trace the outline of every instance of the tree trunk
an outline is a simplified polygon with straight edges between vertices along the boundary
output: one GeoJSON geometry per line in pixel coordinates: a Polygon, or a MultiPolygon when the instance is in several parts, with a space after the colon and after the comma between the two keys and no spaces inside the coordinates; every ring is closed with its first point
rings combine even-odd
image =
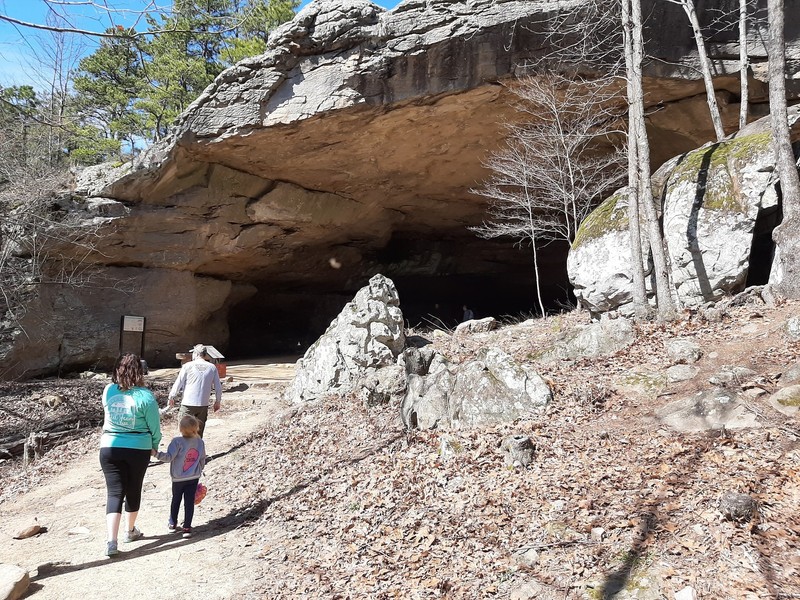
{"type": "Polygon", "coordinates": [[[536,247],[535,236],[531,236],[530,239],[532,246],[535,280],[535,284],[538,304],[543,318],[545,315],[545,311],[542,298],[540,280],[540,276],[538,260],[538,252],[536,247]]]}
{"type": "Polygon", "coordinates": [[[782,194],[783,222],[774,230],[773,237],[779,249],[779,271],[782,277],[777,289],[781,294],[793,298],[800,298],[800,232],[800,178],[792,149],[786,98],[785,81],[784,12],[784,0],[768,0],[768,11],[769,33],[767,43],[769,62],[769,89],[770,111],[777,170],[779,175],[782,194]]]}
{"type": "Polygon", "coordinates": [[[629,236],[631,256],[632,291],[634,313],[636,320],[643,320],[650,317],[650,308],[646,294],[644,261],[643,263],[639,201],[640,196],[639,189],[638,156],[633,123],[631,116],[633,112],[630,107],[633,97],[633,81],[634,77],[633,60],[632,29],[629,0],[622,0],[622,12],[624,43],[624,50],[627,80],[627,92],[629,104],[628,151],[628,206],[629,236]]]}
{"type": "Polygon", "coordinates": [[[649,148],[644,116],[644,95],[642,83],[642,67],[644,52],[642,22],[641,0],[631,0],[631,5],[633,77],[630,82],[632,96],[629,101],[636,146],[639,181],[639,201],[646,220],[648,238],[653,259],[657,305],[657,313],[660,319],[667,320],[675,318],[675,305],[673,300],[670,279],[669,266],[666,259],[663,236],[657,210],[654,204],[650,180],[650,169],[649,148]]]}
{"type": "Polygon", "coordinates": [[[749,61],[747,49],[747,4],[748,0],[739,0],[739,40],[740,62],[740,102],[739,129],[744,128],[747,123],[749,108],[749,80],[748,76],[749,66],[749,61]]]}
{"type": "Polygon", "coordinates": [[[711,70],[702,33],[695,9],[694,0],[680,0],[680,3],[686,13],[691,25],[695,39],[701,71],[705,86],[707,97],[707,102],[717,141],[722,140],[725,136],[720,114],[716,99],[711,70]]]}

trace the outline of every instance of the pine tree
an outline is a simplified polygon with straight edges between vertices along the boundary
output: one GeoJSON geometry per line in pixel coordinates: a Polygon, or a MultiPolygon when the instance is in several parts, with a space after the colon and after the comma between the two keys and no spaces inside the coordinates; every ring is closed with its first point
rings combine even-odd
{"type": "Polygon", "coordinates": [[[142,137],[147,137],[144,117],[135,107],[136,100],[142,95],[145,85],[141,55],[137,39],[132,36],[103,38],[97,51],[81,60],[74,84],[76,95],[74,109],[78,122],[76,132],[80,133],[72,153],[82,163],[89,157],[93,160],[102,157],[109,160],[114,155],[123,159],[123,147],[133,148],[142,137]],[[97,128],[98,134],[92,134],[86,128],[97,128]]]}

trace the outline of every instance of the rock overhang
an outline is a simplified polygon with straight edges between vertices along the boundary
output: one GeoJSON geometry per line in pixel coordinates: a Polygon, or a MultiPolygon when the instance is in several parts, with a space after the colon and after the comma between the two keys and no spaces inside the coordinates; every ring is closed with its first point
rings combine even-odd
{"type": "MultiPolygon", "coordinates": [[[[485,202],[470,192],[487,174],[482,162],[501,142],[503,123],[515,117],[507,87],[524,65],[537,61],[548,52],[549,12],[561,2],[410,0],[387,12],[366,1],[332,2],[313,2],[271,38],[269,51],[226,70],[180,118],[172,135],[145,154],[127,173],[92,194],[119,200],[129,210],[104,240],[103,259],[110,266],[181,272],[234,284],[218,312],[245,319],[230,327],[253,333],[265,312],[320,332],[346,299],[377,271],[391,277],[398,286],[406,314],[428,314],[442,305],[483,300],[482,313],[506,314],[531,307],[533,296],[530,256],[507,242],[479,241],[467,228],[482,221],[485,202]]],[[[691,34],[679,9],[657,2],[659,30],[650,30],[651,53],[666,59],[647,68],[648,105],[657,109],[649,117],[656,162],[697,146],[713,135],[705,114],[702,83],[686,75],[693,63],[691,34]]],[[[548,247],[542,259],[545,295],[560,302],[568,292],[563,248],[548,247]]],[[[734,123],[736,78],[727,57],[714,57],[725,122],[734,123]]],[[[164,343],[186,345],[180,334],[168,333],[164,343]]],[[[763,87],[754,86],[753,105],[765,100],[763,87]]]]}

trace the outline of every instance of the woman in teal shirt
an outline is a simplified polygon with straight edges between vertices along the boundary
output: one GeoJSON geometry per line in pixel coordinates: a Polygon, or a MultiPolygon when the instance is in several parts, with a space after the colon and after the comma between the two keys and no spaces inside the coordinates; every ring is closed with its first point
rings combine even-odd
{"type": "Polygon", "coordinates": [[[108,536],[106,554],[112,556],[118,553],[117,541],[122,514],[123,499],[127,516],[126,529],[123,541],[128,542],[141,538],[143,534],[135,526],[141,501],[143,481],[152,453],[157,450],[161,439],[160,418],[157,402],[153,393],[144,386],[144,375],[141,362],[137,355],[129,353],[118,357],[111,378],[113,382],[104,389],[102,400],[105,415],[100,447],[100,462],[105,478],[107,490],[106,519],[108,536]]]}

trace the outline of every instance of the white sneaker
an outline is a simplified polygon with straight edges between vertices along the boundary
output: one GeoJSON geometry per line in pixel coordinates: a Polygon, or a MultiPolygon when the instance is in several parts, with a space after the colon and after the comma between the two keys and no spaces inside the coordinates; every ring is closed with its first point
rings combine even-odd
{"type": "Polygon", "coordinates": [[[122,541],[126,543],[132,542],[139,539],[143,537],[143,533],[137,528],[135,527],[126,533],[122,541]]]}

